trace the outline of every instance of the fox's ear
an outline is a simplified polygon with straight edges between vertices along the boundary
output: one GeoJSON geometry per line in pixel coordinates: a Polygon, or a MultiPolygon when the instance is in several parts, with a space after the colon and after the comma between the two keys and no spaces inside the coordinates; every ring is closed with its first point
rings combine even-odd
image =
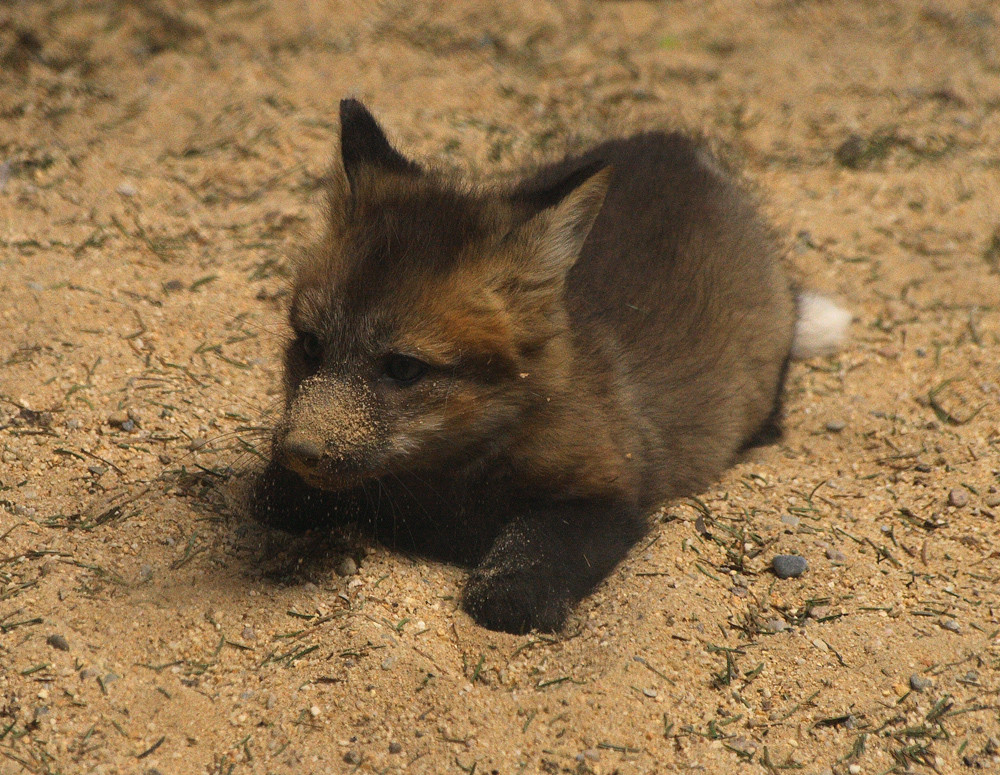
{"type": "Polygon", "coordinates": [[[341,151],[344,169],[352,191],[355,192],[359,171],[366,166],[376,169],[403,174],[418,174],[422,171],[417,164],[407,159],[392,147],[379,124],[363,104],[356,99],[345,99],[340,102],[341,139],[341,151]]]}
{"type": "Polygon", "coordinates": [[[536,215],[525,225],[535,233],[537,249],[535,254],[533,270],[548,279],[561,282],[578,259],[585,241],[603,204],[613,172],[612,167],[606,166],[595,171],[589,168],[586,176],[579,175],[571,176],[573,185],[562,184],[569,190],[563,192],[559,200],[536,215]]]}

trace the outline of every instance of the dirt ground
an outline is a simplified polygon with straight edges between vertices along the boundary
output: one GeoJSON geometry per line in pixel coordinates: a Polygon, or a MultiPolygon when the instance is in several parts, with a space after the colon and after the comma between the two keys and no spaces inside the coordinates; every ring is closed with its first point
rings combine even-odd
{"type": "Polygon", "coordinates": [[[4,3],[0,23],[0,773],[771,773],[1000,772],[1000,9],[983,2],[765,0],[712,2],[332,2],[61,1],[4,3]],[[505,171],[577,139],[676,123],[701,129],[736,148],[788,242],[788,262],[803,284],[837,295],[856,315],[843,353],[792,367],[784,440],[754,453],[698,498],[667,504],[650,538],[576,613],[560,638],[484,632],[456,607],[463,572],[336,538],[284,539],[245,523],[227,505],[242,472],[255,465],[277,391],[289,255],[318,228],[320,183],[336,144],[336,102],[347,94],[365,99],[406,153],[481,175],[505,171]],[[779,581],[768,568],[777,553],[800,553],[810,564],[803,577],[779,581]]]}

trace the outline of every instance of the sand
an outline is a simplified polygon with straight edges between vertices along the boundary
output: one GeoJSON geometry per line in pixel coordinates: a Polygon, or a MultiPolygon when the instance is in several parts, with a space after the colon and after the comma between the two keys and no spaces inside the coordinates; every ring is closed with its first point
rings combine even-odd
{"type": "Polygon", "coordinates": [[[1000,654],[1000,11],[983,2],[463,2],[435,8],[420,2],[54,2],[4,3],[0,25],[0,773],[771,773],[1000,772],[1000,654]],[[456,607],[463,571],[343,540],[270,537],[232,513],[239,474],[257,465],[279,389],[289,259],[319,228],[319,186],[335,146],[337,101],[347,94],[365,99],[407,154],[481,175],[509,171],[530,158],[615,132],[682,124],[722,139],[740,156],[789,246],[788,263],[801,284],[837,296],[856,316],[843,352],[792,366],[783,441],[754,452],[699,498],[666,504],[650,537],[578,611],[560,637],[502,635],[480,629],[456,607]],[[775,554],[801,554],[809,563],[802,577],[780,580],[769,569],[775,554]]]}

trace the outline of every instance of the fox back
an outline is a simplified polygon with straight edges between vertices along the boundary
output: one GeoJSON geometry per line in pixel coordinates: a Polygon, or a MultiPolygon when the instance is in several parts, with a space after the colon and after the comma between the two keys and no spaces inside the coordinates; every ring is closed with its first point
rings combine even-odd
{"type": "Polygon", "coordinates": [[[473,567],[462,604],[484,626],[513,631],[560,628],[572,604],[591,591],[647,529],[647,513],[666,499],[699,490],[720,474],[741,449],[776,435],[780,395],[795,332],[795,302],[779,260],[778,241],[733,175],[698,142],[681,133],[649,133],[613,141],[540,169],[515,185],[474,185],[414,163],[394,149],[371,114],[356,100],[341,103],[341,167],[331,175],[325,236],[298,266],[289,318],[294,334],[285,353],[285,411],[275,434],[273,460],[261,480],[255,507],[260,518],[280,528],[301,529],[353,520],[381,541],[473,567]]]}

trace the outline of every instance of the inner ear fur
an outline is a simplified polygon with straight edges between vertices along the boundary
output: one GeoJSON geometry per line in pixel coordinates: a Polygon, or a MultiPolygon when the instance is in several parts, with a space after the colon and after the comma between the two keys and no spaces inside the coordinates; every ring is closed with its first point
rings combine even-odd
{"type": "Polygon", "coordinates": [[[613,175],[613,167],[606,166],[595,169],[588,169],[586,177],[576,173],[570,177],[571,187],[565,179],[552,188],[560,190],[561,197],[532,217],[515,231],[521,232],[519,236],[530,245],[527,270],[536,281],[562,283],[566,275],[579,258],[583,246],[600,211],[613,175]]]}

